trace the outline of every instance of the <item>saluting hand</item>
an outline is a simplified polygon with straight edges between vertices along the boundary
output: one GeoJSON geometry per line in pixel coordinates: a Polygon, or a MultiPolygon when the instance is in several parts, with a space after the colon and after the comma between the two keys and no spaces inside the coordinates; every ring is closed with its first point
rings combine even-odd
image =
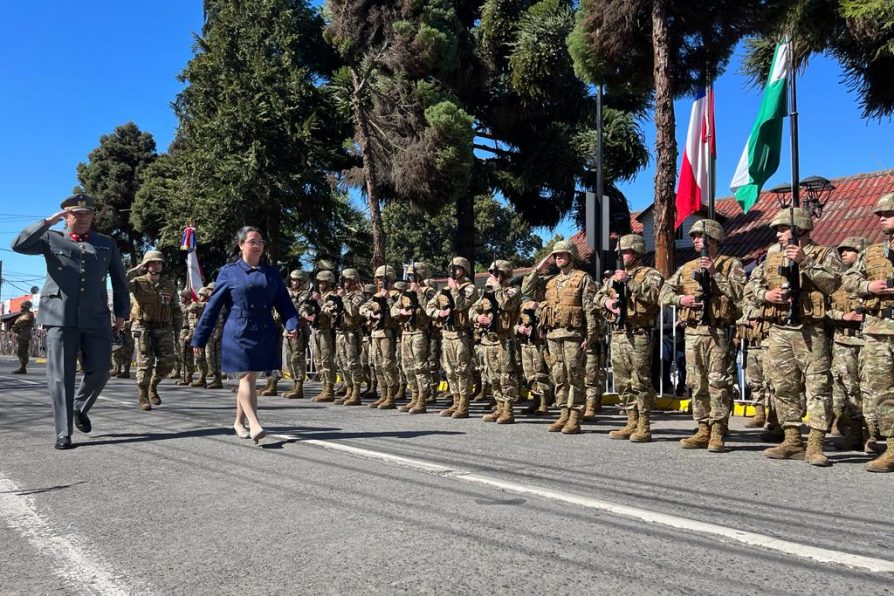
{"type": "Polygon", "coordinates": [[[66,214],[66,210],[63,209],[48,217],[44,220],[50,225],[53,225],[62,220],[65,214],[66,214]]]}

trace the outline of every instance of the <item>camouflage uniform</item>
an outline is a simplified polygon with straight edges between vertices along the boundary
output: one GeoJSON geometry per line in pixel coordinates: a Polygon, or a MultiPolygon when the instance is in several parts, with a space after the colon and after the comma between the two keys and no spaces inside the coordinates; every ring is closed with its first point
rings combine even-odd
{"type": "Polygon", "coordinates": [[[341,307],[335,302],[331,301],[323,305],[323,309],[328,311],[333,320],[333,325],[336,331],[336,343],[337,357],[343,377],[343,381],[347,392],[345,398],[335,402],[347,405],[361,405],[360,388],[363,378],[363,373],[360,361],[361,347],[361,328],[363,320],[360,314],[360,307],[364,304],[363,293],[357,286],[360,280],[359,272],[355,269],[345,269],[342,273],[342,278],[353,282],[355,286],[353,290],[338,290],[345,295],[341,296],[341,307]]]}
{"type": "MultiPolygon", "coordinates": [[[[361,397],[373,396],[377,397],[376,393],[377,381],[370,354],[371,325],[369,321],[361,326],[361,339],[362,343],[361,356],[361,364],[367,389],[361,393],[361,397]]],[[[365,284],[363,289],[364,303],[369,301],[376,291],[374,284],[365,284]]]]}
{"type": "Polygon", "coordinates": [[[470,317],[480,333],[483,359],[497,405],[495,411],[482,417],[486,421],[494,421],[500,424],[514,424],[513,406],[518,400],[518,381],[514,348],[513,332],[518,319],[522,295],[518,289],[507,284],[512,276],[513,269],[510,262],[503,260],[495,260],[489,268],[492,278],[498,280],[493,284],[489,279],[485,291],[470,309],[470,317]]]}
{"type": "Polygon", "coordinates": [[[180,307],[182,326],[179,332],[178,344],[180,365],[180,377],[176,384],[184,386],[188,385],[192,382],[195,369],[195,361],[193,349],[190,344],[192,337],[193,329],[190,323],[189,310],[192,303],[192,294],[190,290],[185,290],[181,295],[181,300],[180,307]]]}
{"type": "MultiPolygon", "coordinates": [[[[221,313],[218,317],[215,323],[214,330],[210,337],[208,342],[205,347],[205,354],[208,371],[205,376],[213,376],[212,383],[207,385],[208,388],[222,388],[221,355],[221,342],[223,334],[223,330],[227,317],[226,313],[221,313]]],[[[214,291],[214,281],[207,286],[210,291],[209,295],[214,291]]]]}
{"type": "Polygon", "coordinates": [[[114,374],[118,378],[130,378],[130,369],[132,364],[135,348],[135,344],[132,332],[132,324],[130,320],[126,320],[122,332],[122,343],[119,349],[113,351],[114,374]]]}
{"type": "Polygon", "coordinates": [[[539,325],[536,314],[538,303],[534,301],[522,303],[519,321],[516,327],[516,341],[520,349],[520,360],[525,383],[529,391],[539,402],[539,406],[534,413],[542,415],[547,414],[552,397],[552,386],[550,382],[549,371],[544,358],[545,341],[545,335],[539,325]]]}
{"type": "MultiPolygon", "coordinates": [[[[746,296],[755,308],[761,308],[761,318],[771,323],[767,359],[774,364],[770,369],[770,380],[774,390],[774,404],[785,434],[785,441],[776,447],[765,450],[765,456],[776,459],[805,459],[813,465],[827,466],[829,462],[822,450],[822,440],[831,422],[831,374],[830,341],[823,325],[826,299],[840,284],[842,265],[837,251],[802,238],[802,249],[807,258],[799,267],[801,289],[794,312],[800,315],[800,322],[792,324],[788,322],[789,305],[766,302],[767,291],[785,287],[786,279],[782,274],[784,263],[784,250],[769,252],[766,260],[755,268],[746,287],[746,296]],[[801,390],[805,392],[810,431],[806,452],[801,440],[800,429],[802,415],[801,390]]],[[[802,208],[794,208],[795,225],[801,230],[812,230],[812,219],[802,208]]],[[[788,226],[790,221],[789,210],[782,210],[771,223],[770,227],[788,226]]]]}
{"type": "Polygon", "coordinates": [[[394,290],[385,289],[393,283],[394,269],[390,266],[381,266],[374,272],[381,291],[385,291],[385,295],[376,294],[360,307],[360,314],[369,322],[371,330],[370,345],[370,360],[374,369],[382,395],[378,400],[370,404],[370,408],[395,409],[395,397],[399,388],[399,377],[396,360],[396,323],[391,316],[391,309],[399,294],[394,290]]]}
{"type": "MultiPolygon", "coordinates": [[[[180,327],[180,310],[175,301],[178,294],[172,281],[161,276],[154,282],[150,273],[130,279],[130,289],[132,297],[132,309],[131,313],[132,331],[137,349],[137,373],[136,378],[139,391],[139,407],[143,410],[151,410],[151,405],[161,405],[161,400],[157,391],[157,386],[174,367],[176,356],[173,338],[173,327],[180,327]]],[[[143,256],[142,267],[151,262],[164,262],[162,254],[155,251],[149,251],[143,256]]]]}
{"type": "MultiPolygon", "coordinates": [[[[199,301],[192,304],[187,308],[189,333],[191,343],[191,338],[195,331],[197,325],[202,316],[210,293],[205,286],[198,291],[199,301]]],[[[188,384],[192,387],[207,387],[206,377],[208,369],[206,357],[206,350],[201,350],[198,353],[194,352],[194,364],[197,375],[197,379],[188,384]]]]}
{"type": "MultiPolygon", "coordinates": [[[[888,289],[894,284],[894,250],[891,231],[883,228],[886,236],[882,241],[866,248],[856,264],[847,271],[844,284],[847,291],[862,298],[865,320],[863,324],[864,345],[862,349],[863,369],[861,384],[865,391],[865,398],[872,401],[878,421],[878,433],[887,440],[887,450],[883,455],[866,465],[867,470],[874,472],[894,472],[894,295],[871,293],[869,287],[872,282],[886,280],[888,289]]],[[[894,215],[894,192],[882,196],[876,204],[875,213],[888,220],[887,226],[894,215]]]]}
{"type": "Polygon", "coordinates": [[[477,290],[467,276],[471,275],[471,266],[466,258],[456,257],[451,260],[451,270],[462,269],[466,275],[453,288],[445,287],[432,298],[426,306],[426,312],[441,330],[442,362],[453,398],[453,404],[439,414],[459,418],[468,418],[468,408],[471,397],[470,393],[472,357],[471,328],[468,311],[477,298],[477,290]],[[449,311],[445,318],[440,315],[441,311],[449,311]]]}
{"type": "MultiPolygon", "coordinates": [[[[737,319],[736,304],[741,303],[745,282],[744,268],[738,259],[718,254],[713,260],[714,274],[700,267],[700,257],[692,260],[680,267],[662,286],[659,298],[662,305],[679,307],[679,319],[685,327],[687,382],[692,394],[692,415],[699,428],[694,435],[680,441],[684,448],[707,448],[712,452],[724,452],[728,450],[724,443],[732,402],[732,378],[730,371],[730,345],[727,332],[737,319]],[[684,296],[693,296],[705,305],[699,308],[686,307],[682,303],[684,296]],[[704,295],[702,285],[705,281],[709,286],[709,296],[704,295]]],[[[701,234],[706,247],[702,254],[708,255],[707,246],[712,243],[720,244],[724,238],[722,226],[713,219],[701,219],[691,227],[690,236],[701,234]]]]}
{"type": "Polygon", "coordinates": [[[26,374],[26,368],[29,361],[29,353],[31,340],[35,321],[33,313],[31,311],[31,301],[23,301],[21,308],[21,313],[12,326],[12,331],[16,335],[17,349],[16,353],[20,363],[20,368],[13,371],[13,374],[26,374]]]}
{"type": "Polygon", "coordinates": [[[323,385],[321,393],[313,400],[321,402],[334,401],[335,335],[330,315],[321,308],[333,292],[336,281],[334,273],[330,270],[324,270],[317,273],[316,281],[330,284],[320,296],[302,304],[299,314],[309,321],[314,330],[313,334],[314,350],[314,359],[318,378],[323,385]]]}
{"type": "MultiPolygon", "coordinates": [[[[588,274],[581,270],[573,268],[578,256],[577,246],[569,241],[559,241],[554,244],[551,255],[566,254],[569,261],[565,271],[561,271],[546,282],[544,300],[540,302],[537,314],[540,325],[545,332],[547,352],[543,355],[549,367],[557,404],[561,410],[560,418],[548,427],[548,431],[575,434],[580,433],[580,421],[586,402],[586,394],[584,384],[585,374],[586,346],[582,346],[585,340],[596,335],[597,325],[592,303],[596,290],[596,283],[588,274]]],[[[523,289],[537,286],[540,273],[535,267],[524,279],[523,289]]]]}
{"type": "Polygon", "coordinates": [[[626,282],[616,282],[609,280],[597,295],[595,302],[597,308],[607,320],[613,323],[611,343],[612,370],[622,407],[627,413],[628,418],[625,428],[609,432],[610,437],[618,439],[628,439],[634,442],[647,442],[651,440],[651,410],[654,406],[656,393],[651,381],[652,327],[659,310],[658,300],[663,278],[656,269],[638,264],[645,251],[645,242],[640,235],[630,234],[619,238],[620,251],[632,251],[637,258],[632,265],[625,267],[628,277],[626,282]],[[606,308],[606,300],[618,298],[614,283],[621,283],[626,293],[625,304],[618,304],[617,308],[622,308],[626,319],[622,327],[616,321],[617,316],[606,308]]]}
{"type": "Polygon", "coordinates": [[[428,276],[429,269],[426,263],[413,263],[410,271],[411,283],[417,283],[417,289],[408,288],[403,291],[391,307],[391,316],[400,327],[400,362],[412,397],[409,403],[398,410],[417,413],[426,413],[426,404],[432,391],[429,367],[429,332],[432,324],[425,310],[425,306],[435,295],[434,289],[425,285],[424,281],[428,276]]]}
{"type": "MultiPolygon", "coordinates": [[[[299,399],[304,398],[303,387],[307,374],[307,359],[306,355],[309,339],[309,330],[307,322],[299,316],[299,325],[295,337],[285,337],[286,349],[286,365],[293,382],[292,389],[281,394],[284,398],[299,399]]],[[[310,291],[306,289],[306,283],[309,278],[307,273],[300,270],[295,270],[290,273],[290,280],[300,281],[301,285],[298,289],[292,288],[290,283],[288,293],[296,312],[300,312],[302,307],[311,297],[310,291]]]]}

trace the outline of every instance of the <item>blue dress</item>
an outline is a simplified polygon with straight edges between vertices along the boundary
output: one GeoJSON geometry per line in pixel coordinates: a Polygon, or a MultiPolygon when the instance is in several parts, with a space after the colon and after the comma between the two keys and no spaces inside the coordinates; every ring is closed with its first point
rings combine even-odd
{"type": "Polygon", "coordinates": [[[298,329],[298,316],[276,269],[265,264],[254,268],[240,259],[222,267],[215,282],[215,288],[198,323],[191,343],[192,347],[204,347],[210,338],[221,309],[226,306],[229,311],[224,325],[221,348],[221,371],[228,372],[269,371],[281,369],[281,353],[277,328],[272,315],[272,307],[277,310],[289,331],[298,329]]]}

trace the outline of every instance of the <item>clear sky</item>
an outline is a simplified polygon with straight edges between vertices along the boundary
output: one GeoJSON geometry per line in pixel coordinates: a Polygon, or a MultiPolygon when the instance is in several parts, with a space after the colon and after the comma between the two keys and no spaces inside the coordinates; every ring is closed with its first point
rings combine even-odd
{"type": "MultiPolygon", "coordinates": [[[[43,2],[7,2],[0,25],[0,177],[0,255],[7,284],[2,287],[3,299],[42,284],[44,269],[42,258],[15,255],[7,246],[23,227],[54,212],[76,183],[76,167],[98,143],[100,136],[131,120],[154,136],[160,151],[167,149],[177,124],[170,105],[181,86],[175,78],[192,55],[193,34],[202,27],[202,0],[93,0],[86,2],[47,0],[43,2]]],[[[840,84],[840,69],[829,59],[816,58],[798,80],[802,175],[821,174],[827,178],[894,167],[893,123],[861,120],[855,95],[840,84]]],[[[760,103],[760,90],[748,88],[738,71],[738,55],[715,87],[718,155],[718,195],[724,196],[760,103]]],[[[654,171],[654,162],[632,182],[621,185],[635,210],[651,204],[654,171]]],[[[691,100],[676,102],[678,142],[685,138],[691,100]]],[[[787,160],[770,185],[790,178],[787,160]]],[[[650,147],[654,139],[654,125],[649,120],[642,124],[650,147]]],[[[575,230],[566,222],[558,230],[567,235],[575,230]]]]}

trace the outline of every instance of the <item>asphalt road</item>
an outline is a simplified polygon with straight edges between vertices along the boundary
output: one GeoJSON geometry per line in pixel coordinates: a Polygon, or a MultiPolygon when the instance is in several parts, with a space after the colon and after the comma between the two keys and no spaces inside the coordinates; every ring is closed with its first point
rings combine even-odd
{"type": "Polygon", "coordinates": [[[148,413],[137,410],[134,380],[112,380],[91,413],[93,433],[74,435],[75,450],[55,451],[50,407],[40,365],[23,377],[9,374],[15,364],[1,359],[0,378],[0,594],[241,594],[446,594],[659,594],[841,593],[890,594],[894,591],[894,477],[864,472],[862,453],[832,453],[833,468],[766,460],[755,431],[744,431],[741,419],[733,419],[729,455],[679,449],[677,439],[690,433],[693,423],[683,414],[659,414],[653,428],[654,443],[638,445],[609,439],[605,432],[622,421],[612,408],[576,437],[546,432],[544,420],[521,416],[513,427],[482,423],[480,416],[459,420],[271,397],[261,399],[261,419],[272,436],[259,447],[233,434],[233,397],[229,391],[180,388],[165,380],[160,390],[165,404],[148,413]]]}

